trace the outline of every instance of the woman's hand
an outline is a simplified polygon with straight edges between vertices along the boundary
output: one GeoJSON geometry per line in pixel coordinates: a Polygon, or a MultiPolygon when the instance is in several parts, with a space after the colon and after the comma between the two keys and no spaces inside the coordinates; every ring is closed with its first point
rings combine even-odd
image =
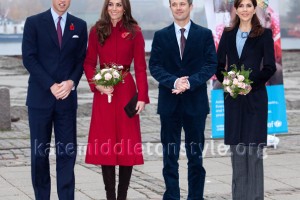
{"type": "Polygon", "coordinates": [[[144,110],[145,106],[145,102],[141,101],[138,101],[136,107],[137,113],[135,114],[139,114],[144,110]]]}
{"type": "Polygon", "coordinates": [[[96,88],[99,92],[100,91],[101,94],[104,94],[102,93],[112,96],[114,95],[112,94],[114,90],[114,88],[112,87],[107,87],[99,85],[97,85],[96,88]]]}

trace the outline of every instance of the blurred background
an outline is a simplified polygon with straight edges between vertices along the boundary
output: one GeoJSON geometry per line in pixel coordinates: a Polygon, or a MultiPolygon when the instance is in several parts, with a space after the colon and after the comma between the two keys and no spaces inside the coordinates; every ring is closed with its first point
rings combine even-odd
{"type": "MultiPolygon", "coordinates": [[[[50,8],[52,1],[50,0],[0,0],[0,55],[21,55],[21,45],[23,28],[26,17],[40,12],[50,8]]],[[[142,28],[146,43],[146,50],[148,53],[151,49],[151,44],[154,32],[168,25],[172,22],[172,17],[169,8],[169,0],[130,0],[132,8],[132,12],[134,17],[139,23],[142,28]]],[[[280,16],[281,35],[282,41],[282,49],[300,49],[300,6],[299,1],[290,0],[280,1],[280,8],[279,12],[280,16]]],[[[99,18],[103,3],[104,0],[72,0],[69,10],[70,13],[87,21],[89,29],[98,19],[99,18]]],[[[207,21],[204,6],[204,0],[194,0],[194,8],[191,16],[193,21],[207,28],[207,21]]]]}

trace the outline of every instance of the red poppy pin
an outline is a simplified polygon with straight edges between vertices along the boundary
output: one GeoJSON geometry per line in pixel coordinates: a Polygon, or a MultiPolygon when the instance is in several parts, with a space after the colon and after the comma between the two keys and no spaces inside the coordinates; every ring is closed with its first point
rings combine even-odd
{"type": "Polygon", "coordinates": [[[70,29],[72,32],[75,28],[73,23],[71,23],[70,28],[70,29]]]}
{"type": "Polygon", "coordinates": [[[126,38],[130,33],[131,32],[126,32],[122,33],[122,38],[126,38]]]}

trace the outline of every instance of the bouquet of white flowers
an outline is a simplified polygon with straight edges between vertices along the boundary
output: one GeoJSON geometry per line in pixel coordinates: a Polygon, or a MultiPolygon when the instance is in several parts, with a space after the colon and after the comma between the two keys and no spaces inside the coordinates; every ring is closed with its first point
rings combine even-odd
{"type": "Polygon", "coordinates": [[[251,71],[251,69],[246,70],[244,69],[244,65],[241,66],[241,70],[238,70],[236,66],[237,65],[231,65],[230,68],[232,68],[231,71],[227,72],[223,72],[224,78],[223,82],[222,83],[224,88],[224,92],[226,92],[230,94],[233,98],[235,98],[239,95],[244,95],[248,94],[251,90],[252,88],[250,84],[253,83],[249,78],[251,71]]]}
{"type": "MultiPolygon", "coordinates": [[[[93,83],[95,83],[97,85],[101,85],[105,87],[109,87],[114,86],[121,82],[124,82],[124,78],[126,74],[122,72],[123,66],[112,63],[113,64],[105,64],[105,68],[101,69],[96,71],[96,73],[93,78],[93,83]]],[[[108,102],[111,103],[112,97],[111,95],[108,95],[108,102]]]]}

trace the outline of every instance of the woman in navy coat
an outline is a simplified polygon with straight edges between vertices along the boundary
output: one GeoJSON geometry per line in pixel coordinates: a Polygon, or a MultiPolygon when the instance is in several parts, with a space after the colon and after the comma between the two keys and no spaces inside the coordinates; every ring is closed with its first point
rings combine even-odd
{"type": "Polygon", "coordinates": [[[231,27],[225,28],[220,41],[218,51],[218,67],[216,75],[219,81],[223,82],[224,77],[222,72],[231,70],[230,66],[234,64],[240,69],[243,64],[246,69],[251,69],[250,79],[253,81],[250,93],[246,95],[239,95],[235,99],[228,95],[224,102],[225,106],[225,144],[229,145],[232,153],[231,158],[233,171],[232,184],[232,194],[234,200],[246,200],[263,199],[264,195],[263,182],[263,169],[262,150],[266,143],[267,138],[268,99],[265,84],[274,73],[276,69],[274,51],[274,44],[271,30],[262,27],[255,13],[257,4],[257,0],[235,0],[234,5],[236,12],[236,17],[233,19],[231,27]]]}

